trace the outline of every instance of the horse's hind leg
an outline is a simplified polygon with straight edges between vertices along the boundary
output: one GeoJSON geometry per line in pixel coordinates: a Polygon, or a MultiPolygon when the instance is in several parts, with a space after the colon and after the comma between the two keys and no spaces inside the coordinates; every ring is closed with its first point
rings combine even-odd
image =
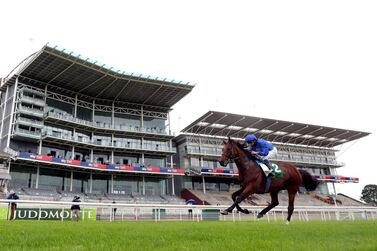
{"type": "Polygon", "coordinates": [[[242,209],[239,205],[241,202],[256,191],[255,187],[253,185],[249,184],[250,185],[246,186],[236,198],[234,204],[237,208],[237,209],[243,213],[248,214],[250,213],[249,210],[245,209],[242,209]]]}
{"type": "Polygon", "coordinates": [[[287,223],[289,223],[294,210],[294,202],[296,194],[298,190],[299,189],[288,189],[289,203],[288,208],[288,212],[287,223]]]}
{"type": "Polygon", "coordinates": [[[263,217],[267,212],[278,205],[279,205],[278,196],[278,191],[276,192],[270,192],[271,199],[271,203],[259,213],[258,214],[257,219],[258,217],[258,219],[263,217]]]}

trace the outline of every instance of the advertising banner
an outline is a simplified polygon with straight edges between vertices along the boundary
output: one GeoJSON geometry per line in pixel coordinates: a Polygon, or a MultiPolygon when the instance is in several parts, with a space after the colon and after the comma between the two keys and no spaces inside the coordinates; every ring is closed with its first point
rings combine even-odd
{"type": "MultiPolygon", "coordinates": [[[[72,220],[72,213],[70,209],[45,208],[17,208],[15,215],[15,219],[24,220],[72,220]]],[[[85,209],[80,210],[80,220],[96,220],[96,209],[85,208],[85,209]]],[[[2,214],[2,211],[0,211],[0,218],[2,214]]],[[[6,220],[6,215],[5,218],[6,220]]]]}

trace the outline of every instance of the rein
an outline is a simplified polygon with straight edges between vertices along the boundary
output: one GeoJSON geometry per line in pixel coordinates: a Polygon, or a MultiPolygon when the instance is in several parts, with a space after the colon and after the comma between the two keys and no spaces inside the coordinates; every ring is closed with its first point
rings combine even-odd
{"type": "MultiPolygon", "coordinates": [[[[235,157],[233,157],[233,149],[232,152],[232,156],[228,156],[228,162],[233,161],[234,163],[234,161],[239,159],[244,156],[247,157],[247,155],[243,155],[239,154],[239,156],[235,157]]],[[[238,147],[237,145],[236,147],[238,147]]]]}

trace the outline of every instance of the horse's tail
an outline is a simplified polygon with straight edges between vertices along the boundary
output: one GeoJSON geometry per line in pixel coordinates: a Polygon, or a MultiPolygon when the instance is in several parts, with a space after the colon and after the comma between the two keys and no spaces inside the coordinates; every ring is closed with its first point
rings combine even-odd
{"type": "Polygon", "coordinates": [[[313,191],[316,189],[320,182],[318,181],[316,177],[312,175],[308,172],[304,170],[300,169],[299,170],[299,171],[302,177],[302,186],[308,191],[313,191]]]}

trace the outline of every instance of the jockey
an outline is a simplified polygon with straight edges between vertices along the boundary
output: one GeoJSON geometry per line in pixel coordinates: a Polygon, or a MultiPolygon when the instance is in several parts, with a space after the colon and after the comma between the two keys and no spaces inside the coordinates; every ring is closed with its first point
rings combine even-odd
{"type": "Polygon", "coordinates": [[[275,146],[270,142],[261,138],[258,139],[254,134],[250,134],[245,137],[245,142],[247,143],[247,147],[246,149],[250,151],[252,155],[256,156],[259,159],[263,161],[263,162],[270,170],[269,176],[273,176],[274,175],[272,172],[272,168],[269,162],[269,158],[274,157],[277,155],[277,150],[275,146]]]}

